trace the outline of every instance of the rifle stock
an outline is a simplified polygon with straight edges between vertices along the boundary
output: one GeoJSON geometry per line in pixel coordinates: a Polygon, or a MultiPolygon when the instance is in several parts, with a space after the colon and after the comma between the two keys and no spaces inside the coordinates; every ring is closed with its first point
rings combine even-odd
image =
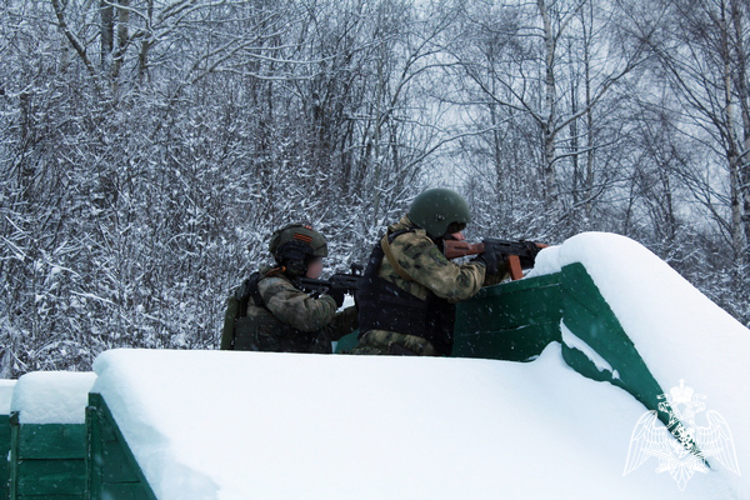
{"type": "MultiPolygon", "coordinates": [[[[500,247],[508,263],[511,279],[517,280],[523,277],[523,269],[528,269],[533,267],[536,256],[541,249],[547,247],[547,245],[523,240],[517,241],[512,241],[493,239],[488,239],[484,241],[490,241],[496,246],[500,247]]],[[[445,256],[449,259],[454,259],[460,257],[474,255],[479,255],[485,251],[485,246],[484,242],[478,243],[470,243],[466,241],[450,240],[444,240],[444,250],[445,256]]]]}

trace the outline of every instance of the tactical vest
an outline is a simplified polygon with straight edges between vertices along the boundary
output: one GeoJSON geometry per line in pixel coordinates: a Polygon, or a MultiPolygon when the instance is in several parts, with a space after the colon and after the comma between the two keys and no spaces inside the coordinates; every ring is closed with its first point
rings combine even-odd
{"type": "Polygon", "coordinates": [[[320,331],[308,332],[303,332],[294,328],[278,319],[265,305],[258,289],[258,282],[262,279],[259,273],[255,273],[241,285],[233,296],[229,298],[221,344],[221,350],[228,350],[282,352],[300,352],[331,353],[330,343],[325,342],[320,331]],[[258,309],[255,314],[247,315],[248,308],[251,304],[258,309]]]}
{"type": "MultiPolygon", "coordinates": [[[[385,254],[380,244],[376,244],[369,258],[361,286],[356,295],[359,312],[360,336],[371,330],[382,330],[422,337],[429,341],[441,355],[451,355],[453,344],[453,330],[455,322],[455,305],[429,291],[427,299],[423,300],[378,275],[378,271],[385,254]]],[[[398,236],[414,230],[402,230],[389,235],[388,240],[391,244],[398,236]]]]}

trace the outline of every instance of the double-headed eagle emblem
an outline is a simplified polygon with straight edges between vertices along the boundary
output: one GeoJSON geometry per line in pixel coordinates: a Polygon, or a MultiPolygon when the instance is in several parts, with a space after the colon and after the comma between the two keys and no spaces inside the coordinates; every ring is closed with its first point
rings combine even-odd
{"type": "Polygon", "coordinates": [[[680,490],[684,490],[688,481],[696,471],[705,473],[709,471],[708,459],[712,458],[734,473],[741,475],[737,461],[736,452],[731,432],[726,420],[716,411],[708,410],[706,416],[709,426],[698,427],[695,422],[695,415],[705,410],[705,404],[701,401],[706,396],[695,394],[693,389],[684,385],[684,380],[680,380],[680,385],[671,389],[669,394],[658,397],[667,401],[659,403],[659,410],[669,415],[669,422],[666,427],[659,421],[657,412],[653,410],[644,413],[635,426],[631,438],[625,469],[624,476],[641,466],[649,457],[656,456],[659,461],[656,473],[668,471],[677,482],[680,490]]]}

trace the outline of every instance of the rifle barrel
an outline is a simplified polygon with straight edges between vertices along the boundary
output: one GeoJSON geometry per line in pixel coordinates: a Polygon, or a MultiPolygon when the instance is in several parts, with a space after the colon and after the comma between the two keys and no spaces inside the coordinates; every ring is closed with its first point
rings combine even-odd
{"type": "MultiPolygon", "coordinates": [[[[507,250],[506,256],[509,268],[510,275],[514,281],[523,277],[522,269],[533,267],[537,252],[548,245],[538,243],[521,241],[512,241],[488,239],[493,243],[498,245],[505,250],[507,250]],[[529,249],[529,244],[533,245],[529,249]]],[[[470,243],[466,241],[448,240],[444,240],[444,254],[449,259],[454,259],[459,257],[482,254],[485,250],[485,243],[470,243]]]]}

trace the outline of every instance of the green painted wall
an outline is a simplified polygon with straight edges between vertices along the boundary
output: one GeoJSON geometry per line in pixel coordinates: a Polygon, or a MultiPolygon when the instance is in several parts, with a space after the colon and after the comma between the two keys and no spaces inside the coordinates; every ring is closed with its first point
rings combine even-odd
{"type": "Polygon", "coordinates": [[[9,499],[8,481],[9,483],[9,466],[8,457],[11,446],[11,430],[9,421],[10,419],[9,415],[0,415],[0,499],[5,500],[9,499]]]}
{"type": "Polygon", "coordinates": [[[86,485],[86,474],[85,461],[86,453],[85,436],[86,432],[84,424],[65,425],[61,424],[20,424],[18,413],[13,412],[10,419],[9,499],[14,500],[84,500],[86,485]]]}
{"type": "Polygon", "coordinates": [[[537,357],[550,342],[560,340],[560,322],[562,315],[559,273],[541,277],[516,281],[484,288],[471,300],[457,304],[456,323],[454,331],[455,341],[453,352],[453,357],[474,357],[516,361],[529,361],[537,357]]]}

